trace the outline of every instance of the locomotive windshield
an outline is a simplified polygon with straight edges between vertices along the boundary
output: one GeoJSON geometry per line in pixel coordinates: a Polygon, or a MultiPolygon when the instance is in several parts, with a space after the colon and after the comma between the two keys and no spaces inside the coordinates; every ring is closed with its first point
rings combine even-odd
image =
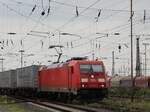
{"type": "Polygon", "coordinates": [[[81,64],[80,67],[80,72],[83,73],[96,73],[103,72],[103,67],[104,66],[100,65],[86,64],[81,64]]]}

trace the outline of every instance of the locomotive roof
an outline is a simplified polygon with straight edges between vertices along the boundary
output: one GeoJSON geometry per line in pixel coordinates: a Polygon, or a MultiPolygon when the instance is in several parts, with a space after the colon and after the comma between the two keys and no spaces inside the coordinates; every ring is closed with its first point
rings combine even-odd
{"type": "Polygon", "coordinates": [[[90,62],[91,63],[96,62],[94,63],[99,62],[103,62],[101,61],[97,61],[93,60],[95,61],[83,60],[71,60],[66,62],[54,63],[52,64],[47,66],[46,68],[48,69],[49,68],[53,68],[62,67],[68,65],[69,63],[76,62],[74,63],[79,62],[85,63],[90,62]]]}
{"type": "Polygon", "coordinates": [[[69,62],[62,62],[60,63],[54,63],[50,65],[47,66],[47,68],[52,68],[61,67],[65,65],[65,64],[69,64],[69,62]]]}

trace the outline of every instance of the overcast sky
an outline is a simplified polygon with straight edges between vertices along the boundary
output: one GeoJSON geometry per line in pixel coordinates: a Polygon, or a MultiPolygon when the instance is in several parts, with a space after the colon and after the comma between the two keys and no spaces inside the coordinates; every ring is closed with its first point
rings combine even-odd
{"type": "MultiPolygon", "coordinates": [[[[11,69],[15,68],[20,67],[20,54],[18,51],[22,49],[25,50],[24,55],[24,66],[41,63],[44,64],[49,64],[48,60],[55,61],[57,60],[57,56],[56,58],[57,52],[53,49],[47,49],[51,45],[62,45],[65,47],[62,49],[63,55],[60,61],[63,61],[71,57],[78,56],[87,56],[92,60],[92,52],[94,52],[95,56],[104,61],[106,66],[107,71],[111,74],[112,60],[112,51],[115,51],[115,57],[120,59],[116,59],[115,69],[116,73],[126,71],[130,68],[130,0],[42,0],[0,0],[0,35],[1,47],[5,47],[1,50],[1,54],[5,60],[4,61],[4,69],[11,69]],[[65,32],[65,33],[74,34],[72,35],[60,35],[65,32]],[[17,34],[13,35],[7,34],[13,32],[17,34]],[[119,52],[118,46],[121,45],[121,49],[119,52]],[[121,35],[113,35],[118,32],[121,35]],[[48,14],[48,9],[51,11],[48,14]],[[41,15],[42,12],[46,14],[41,15]]],[[[150,0],[133,0],[133,31],[134,35],[140,35],[140,49],[143,54],[144,52],[144,47],[141,43],[150,43],[150,40],[145,38],[150,38],[150,6],[149,8],[150,0]]],[[[148,69],[150,69],[150,44],[147,48],[147,57],[149,58],[147,61],[148,69]]],[[[134,67],[135,69],[136,47],[136,38],[139,36],[134,36],[134,67]]],[[[142,63],[144,63],[144,55],[142,54],[142,63]]],[[[150,74],[150,70],[147,72],[150,74]]]]}

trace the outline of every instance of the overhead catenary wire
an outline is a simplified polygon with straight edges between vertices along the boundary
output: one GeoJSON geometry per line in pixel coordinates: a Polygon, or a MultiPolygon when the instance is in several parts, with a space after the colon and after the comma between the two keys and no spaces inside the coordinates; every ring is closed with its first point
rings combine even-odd
{"type": "MultiPolygon", "coordinates": [[[[57,27],[57,31],[59,28],[59,30],[65,27],[71,22],[72,22],[76,19],[76,15],[75,17],[73,17],[70,19],[64,24],[58,28],[57,27]]],[[[81,14],[88,10],[88,9],[96,4],[102,0],[97,0],[92,4],[90,5],[79,13],[81,14]]]]}
{"type": "Polygon", "coordinates": [[[49,5],[47,11],[47,16],[49,16],[51,9],[51,4],[50,6],[51,0],[49,0],[49,5]]]}

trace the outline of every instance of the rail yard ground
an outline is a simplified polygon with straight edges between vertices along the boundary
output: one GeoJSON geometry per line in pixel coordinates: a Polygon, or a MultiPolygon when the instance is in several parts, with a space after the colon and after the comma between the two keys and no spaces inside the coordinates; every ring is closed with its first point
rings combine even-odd
{"type": "Polygon", "coordinates": [[[51,112],[44,109],[38,108],[32,105],[30,105],[24,102],[17,102],[11,99],[6,96],[0,96],[0,112],[51,112]]]}
{"type": "Polygon", "coordinates": [[[107,98],[102,101],[97,102],[95,103],[87,104],[88,107],[99,108],[106,108],[112,110],[114,112],[150,112],[150,101],[140,100],[136,100],[132,103],[130,99],[118,98],[107,98]]]}
{"type": "MultiPolygon", "coordinates": [[[[134,100],[135,101],[131,102],[131,88],[110,88],[109,90],[109,94],[107,98],[105,98],[102,100],[97,101],[92,103],[85,103],[85,106],[95,108],[105,108],[110,110],[114,112],[150,112],[150,90],[145,88],[140,89],[136,88],[134,88],[134,100]]],[[[90,101],[91,100],[87,101],[90,102],[90,101]]]]}
{"type": "MultiPolygon", "coordinates": [[[[113,93],[110,93],[118,90],[114,89],[112,90],[111,88],[111,92],[108,93],[112,95],[107,96],[109,97],[102,99],[104,100],[98,101],[93,102],[95,101],[90,102],[90,99],[87,104],[87,102],[72,102],[75,104],[80,105],[84,105],[86,107],[96,108],[99,109],[103,108],[109,110],[113,112],[150,112],[150,101],[147,95],[150,91],[147,89],[140,90],[136,90],[135,99],[134,97],[134,102],[131,102],[131,100],[129,96],[130,93],[129,93],[124,89],[124,91],[126,94],[122,94],[122,90],[119,89],[120,93],[119,92],[115,92],[116,94],[116,96],[113,96],[113,93]],[[128,96],[126,96],[127,94],[128,94],[128,96]]],[[[0,96],[0,112],[50,112],[47,110],[32,106],[28,104],[23,102],[19,102],[19,103],[6,96],[0,96]]]]}

